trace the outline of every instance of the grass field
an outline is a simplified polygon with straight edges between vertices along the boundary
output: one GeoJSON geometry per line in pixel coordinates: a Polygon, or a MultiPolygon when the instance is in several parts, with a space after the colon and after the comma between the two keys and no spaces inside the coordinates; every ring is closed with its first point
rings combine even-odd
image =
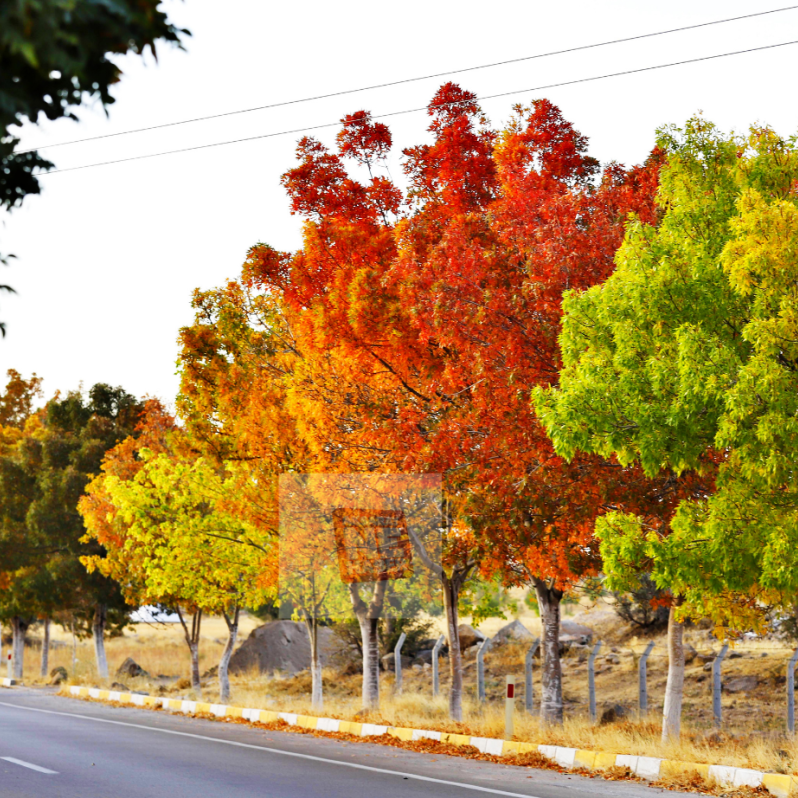
{"type": "MultiPolygon", "coordinates": [[[[523,712],[523,664],[526,645],[509,643],[485,655],[487,703],[481,707],[475,700],[476,667],[473,653],[465,661],[466,694],[464,724],[450,722],[447,711],[448,672],[446,659],[441,661],[441,697],[432,699],[430,668],[405,670],[403,695],[394,695],[394,674],[382,673],[380,713],[359,714],[361,676],[325,668],[325,716],[347,719],[355,718],[392,725],[453,731],[488,737],[504,737],[503,695],[505,674],[515,675],[520,686],[514,738],[532,742],[745,767],[776,772],[798,772],[798,744],[783,733],[786,701],[784,676],[791,649],[775,643],[755,641],[737,645],[735,657],[724,662],[724,684],[740,676],[755,675],[758,685],[748,692],[723,693],[724,729],[719,735],[712,732],[711,676],[697,659],[687,667],[682,742],[665,746],[660,741],[660,718],[667,667],[663,640],[659,641],[649,661],[649,716],[637,719],[637,661],[647,641],[615,635],[597,624],[605,643],[595,664],[599,715],[607,705],[619,704],[630,710],[624,719],[603,725],[590,724],[587,709],[587,662],[576,657],[563,658],[566,723],[562,729],[542,729],[535,716],[523,712]]],[[[74,667],[71,636],[54,627],[50,668],[62,665],[69,671],[69,683],[109,688],[119,665],[129,656],[151,674],[172,679],[121,679],[126,686],[153,694],[193,697],[186,678],[189,672],[188,652],[179,625],[157,626],[138,624],[122,636],[106,641],[111,679],[97,679],[91,641],[78,641],[74,667]]],[[[310,675],[305,671],[293,677],[252,673],[231,676],[234,705],[310,713],[310,675]]],[[[227,630],[221,618],[204,619],[200,661],[202,673],[218,663],[227,630]]],[[[689,630],[685,636],[700,654],[708,655],[720,646],[700,630],[689,630]]],[[[25,679],[28,684],[40,683],[38,650],[31,647],[26,650],[25,679]]],[[[214,678],[203,679],[203,695],[208,701],[218,698],[218,684],[214,678]]],[[[239,640],[243,641],[260,622],[246,615],[242,620],[239,640]]],[[[491,636],[505,621],[491,620],[480,628],[491,636]]],[[[534,635],[540,624],[534,616],[521,618],[534,635]]]]}

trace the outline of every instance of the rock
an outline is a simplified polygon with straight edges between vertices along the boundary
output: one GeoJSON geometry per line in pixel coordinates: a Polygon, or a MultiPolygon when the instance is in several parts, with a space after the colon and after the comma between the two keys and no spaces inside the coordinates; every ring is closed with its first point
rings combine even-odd
{"type": "Polygon", "coordinates": [[[68,680],[68,672],[63,666],[59,666],[52,669],[50,673],[50,685],[59,685],[68,680]]]}
{"type": "Polygon", "coordinates": [[[620,704],[613,704],[604,708],[600,717],[599,722],[600,725],[605,725],[619,721],[628,717],[629,712],[627,708],[620,704]]]}
{"type": "Polygon", "coordinates": [[[712,661],[709,661],[704,663],[702,670],[708,672],[712,670],[712,665],[713,665],[712,661]]]}
{"type": "MultiPolygon", "coordinates": [[[[310,667],[310,645],[307,629],[304,623],[287,620],[281,620],[268,623],[254,629],[246,640],[234,653],[230,660],[229,671],[232,675],[253,670],[262,673],[272,673],[278,670],[293,675],[310,667]]],[[[326,665],[332,655],[341,645],[329,627],[318,627],[318,639],[322,665],[326,665]]]]}
{"type": "MultiPolygon", "coordinates": [[[[433,653],[431,649],[422,649],[424,650],[419,650],[416,654],[415,660],[420,662],[425,663],[431,664],[432,660],[432,653],[433,653]]],[[[440,660],[440,651],[439,653],[439,662],[440,660]]]]}
{"type": "Polygon", "coordinates": [[[119,676],[126,676],[131,678],[144,677],[149,677],[149,673],[139,666],[132,658],[128,657],[117,670],[116,675],[119,676]]]}
{"type": "MultiPolygon", "coordinates": [[[[381,659],[383,671],[395,671],[395,657],[394,653],[385,654],[381,659]]],[[[413,658],[405,655],[401,655],[401,660],[402,668],[405,669],[409,668],[414,662],[413,658]]]]}
{"type": "Polygon", "coordinates": [[[561,638],[566,635],[571,637],[586,638],[586,642],[589,642],[595,634],[591,628],[575,622],[567,619],[561,621],[560,628],[560,634],[561,638]]]}
{"type": "Polygon", "coordinates": [[[528,630],[519,620],[515,620],[501,628],[493,637],[491,645],[494,646],[501,645],[509,641],[530,641],[534,639],[532,634],[528,630]]]}
{"type": "Polygon", "coordinates": [[[700,662],[705,663],[714,661],[715,657],[715,653],[699,653],[695,656],[700,662]]]}
{"type": "Polygon", "coordinates": [[[697,655],[697,652],[695,648],[688,644],[684,646],[685,662],[690,663],[694,661],[697,655]]]}
{"type": "Polygon", "coordinates": [[[758,679],[756,675],[742,675],[744,676],[731,677],[723,683],[723,690],[728,693],[749,692],[755,689],[758,684],[758,679]]]}
{"type": "Polygon", "coordinates": [[[121,683],[117,682],[113,682],[109,688],[114,691],[124,692],[128,692],[129,688],[125,685],[121,683]]]}
{"type": "Polygon", "coordinates": [[[738,651],[730,651],[728,654],[728,659],[738,659],[743,657],[742,653],[738,651]]]}
{"type": "MultiPolygon", "coordinates": [[[[586,649],[589,641],[585,636],[561,635],[559,639],[559,652],[561,656],[567,653],[577,654],[586,649]]],[[[535,655],[539,657],[542,646],[541,645],[535,655]]]]}
{"type": "Polygon", "coordinates": [[[616,654],[612,654],[605,657],[605,663],[616,665],[620,664],[620,659],[616,654]]]}
{"type": "Polygon", "coordinates": [[[459,624],[458,629],[461,653],[465,650],[486,639],[485,635],[467,624],[459,624]]]}

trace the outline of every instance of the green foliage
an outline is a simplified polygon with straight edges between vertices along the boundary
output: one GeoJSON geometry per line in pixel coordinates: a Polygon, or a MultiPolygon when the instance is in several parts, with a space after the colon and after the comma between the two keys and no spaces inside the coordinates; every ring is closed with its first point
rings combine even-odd
{"type": "Polygon", "coordinates": [[[661,130],[658,143],[668,152],[658,199],[664,215],[658,228],[632,220],[616,259],[617,271],[601,286],[567,296],[561,341],[564,365],[558,389],[536,391],[535,404],[559,454],[571,458],[578,449],[616,457],[624,464],[638,461],[651,477],[666,469],[678,475],[720,464],[715,490],[699,491],[681,504],[668,530],[647,521],[612,512],[597,524],[606,571],[613,589],[627,590],[637,571],[650,570],[657,585],[685,598],[685,610],[711,614],[717,623],[743,625],[756,622],[758,603],[788,600],[798,592],[798,481],[795,473],[798,444],[798,152],[795,139],[783,140],[767,129],[753,129],[748,137],[726,136],[699,117],[684,127],[661,130]]]}
{"type": "MultiPolygon", "coordinates": [[[[67,611],[75,618],[79,634],[88,633],[97,604],[107,607],[109,630],[121,629],[127,622],[127,608],[117,583],[98,573],[88,574],[80,559],[86,556],[102,556],[103,549],[95,543],[84,541],[85,528],[76,506],[92,474],[98,471],[106,451],[134,432],[141,405],[122,389],[97,383],[86,396],[76,392],[52,400],[44,409],[28,420],[13,446],[7,448],[0,462],[0,571],[9,574],[10,589],[3,593],[0,612],[7,617],[15,615],[53,615],[58,611],[67,611]]],[[[23,412],[30,401],[23,396],[16,399],[23,412]]]]}
{"type": "Polygon", "coordinates": [[[130,52],[142,54],[148,46],[155,54],[157,41],[177,43],[186,31],[175,28],[160,9],[160,0],[0,0],[0,206],[8,209],[20,204],[26,195],[40,193],[35,170],[52,168],[52,164],[35,152],[14,153],[19,140],[8,129],[27,121],[36,123],[43,114],[47,119],[76,118],[72,110],[88,99],[98,99],[106,106],[114,102],[110,88],[121,79],[121,71],[112,58],[130,52]]]}
{"type": "Polygon", "coordinates": [[[465,616],[470,616],[474,625],[478,625],[483,621],[489,618],[496,618],[507,619],[507,611],[512,615],[517,615],[519,610],[518,603],[501,584],[501,575],[497,575],[487,580],[473,580],[467,583],[460,595],[459,606],[459,614],[465,616]]]}

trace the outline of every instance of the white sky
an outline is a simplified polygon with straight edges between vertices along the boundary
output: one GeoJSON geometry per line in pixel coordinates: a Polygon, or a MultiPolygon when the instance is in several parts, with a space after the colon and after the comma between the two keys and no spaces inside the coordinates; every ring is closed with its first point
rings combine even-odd
{"type": "MultiPolygon", "coordinates": [[[[396,5],[362,1],[275,3],[252,0],[167,0],[165,6],[176,23],[193,31],[184,51],[162,48],[158,63],[131,57],[122,61],[124,76],[108,119],[99,107],[80,111],[80,122],[60,121],[24,130],[23,146],[39,146],[61,168],[331,122],[362,107],[377,114],[427,105],[441,79],[46,151],[47,144],[487,63],[781,7],[779,0],[672,0],[667,4],[632,0],[474,3],[408,0],[396,5]]],[[[283,250],[299,246],[300,219],[291,216],[278,177],[293,165],[297,134],[195,152],[42,177],[43,192],[3,219],[0,250],[19,256],[0,276],[18,290],[18,296],[0,295],[0,319],[7,321],[8,336],[0,345],[0,368],[42,375],[48,395],[101,381],[172,402],[178,386],[175,370],[178,328],[191,322],[190,296],[194,287],[211,288],[237,275],[248,247],[261,240],[283,250]]],[[[751,122],[766,122],[787,136],[798,131],[794,84],[798,68],[798,45],[762,52],[488,101],[482,104],[496,127],[507,119],[512,105],[546,95],[591,141],[591,153],[603,162],[640,163],[652,146],[655,129],[665,123],[682,123],[698,109],[724,129],[745,130],[751,122]]],[[[760,18],[470,73],[454,78],[467,89],[486,95],[798,39],[798,9],[760,18]]],[[[417,113],[388,119],[394,134],[393,177],[400,176],[400,149],[425,140],[426,115],[417,113]]],[[[336,130],[332,127],[315,135],[332,144],[336,130]]]]}

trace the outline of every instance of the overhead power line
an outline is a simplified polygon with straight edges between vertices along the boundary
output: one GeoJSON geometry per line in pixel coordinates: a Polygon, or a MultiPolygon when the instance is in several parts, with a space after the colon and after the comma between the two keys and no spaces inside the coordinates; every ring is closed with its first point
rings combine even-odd
{"type": "Polygon", "coordinates": [[[481,65],[452,70],[318,95],[182,120],[100,135],[47,145],[32,149],[19,151],[22,154],[40,149],[50,149],[109,138],[135,134],[249,113],[299,104],[401,85],[475,71],[577,52],[682,32],[779,13],[786,11],[798,9],[798,5],[785,7],[702,23],[579,46],[481,65]]]}
{"type": "MultiPolygon", "coordinates": [[[[686,65],[783,47],[798,44],[798,40],[780,43],[680,61],[577,79],[483,96],[477,99],[481,101],[537,91],[591,82],[678,66],[686,65]]],[[[258,140],[314,131],[341,125],[341,119],[332,122],[224,141],[165,151],[134,156],[40,173],[37,177],[134,161],[207,149],[258,140]]],[[[460,103],[442,103],[436,106],[432,105],[373,115],[374,119],[382,119],[456,105],[460,103]]]]}

